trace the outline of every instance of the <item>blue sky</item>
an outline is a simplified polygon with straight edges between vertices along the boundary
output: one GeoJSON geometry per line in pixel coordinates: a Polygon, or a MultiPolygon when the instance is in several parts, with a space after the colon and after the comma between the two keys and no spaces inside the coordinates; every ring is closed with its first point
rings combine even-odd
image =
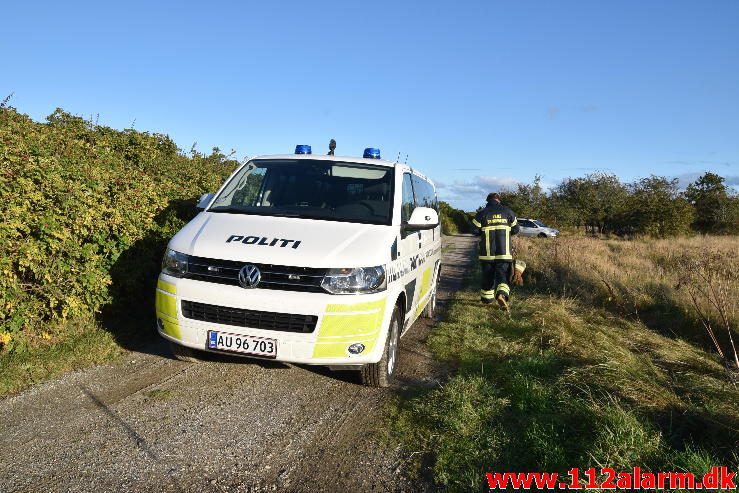
{"type": "Polygon", "coordinates": [[[739,1],[630,1],[264,2],[41,2],[28,0],[2,6],[0,99],[13,91],[12,106],[40,121],[57,107],[117,127],[168,133],[182,148],[235,150],[238,157],[289,152],[299,143],[308,143],[322,153],[331,137],[338,141],[337,155],[358,155],[367,146],[381,147],[385,157],[406,159],[438,182],[440,196],[465,209],[475,209],[488,191],[530,180],[538,173],[548,185],[597,170],[613,172],[626,181],[651,174],[680,177],[684,182],[709,169],[726,177],[730,185],[739,183],[739,1]]]}

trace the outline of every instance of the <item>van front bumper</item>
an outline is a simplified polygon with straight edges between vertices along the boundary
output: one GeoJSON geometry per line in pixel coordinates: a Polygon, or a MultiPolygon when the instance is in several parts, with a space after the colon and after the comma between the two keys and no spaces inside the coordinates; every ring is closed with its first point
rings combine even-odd
{"type": "MultiPolygon", "coordinates": [[[[156,294],[157,329],[163,337],[175,343],[195,349],[208,351],[207,344],[208,331],[213,330],[235,334],[275,339],[277,346],[277,357],[272,360],[295,363],[325,365],[361,365],[381,360],[387,330],[392,312],[392,301],[388,301],[387,292],[364,295],[338,295],[259,289],[245,289],[235,286],[223,285],[188,279],[175,278],[162,273],[159,278],[156,294]],[[197,320],[185,317],[182,310],[182,300],[231,308],[287,314],[312,315],[318,317],[315,329],[310,333],[300,333],[244,327],[197,320]],[[365,349],[359,354],[348,353],[349,345],[361,343],[365,349]]],[[[238,356],[259,357],[228,352],[238,356]]]]}

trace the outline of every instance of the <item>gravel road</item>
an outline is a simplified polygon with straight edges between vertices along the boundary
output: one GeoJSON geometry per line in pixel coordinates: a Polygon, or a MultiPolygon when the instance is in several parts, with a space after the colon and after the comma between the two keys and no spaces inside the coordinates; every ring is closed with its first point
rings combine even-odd
{"type": "MultiPolygon", "coordinates": [[[[352,373],[217,356],[206,362],[193,364],[173,360],[165,343],[158,341],[141,352],[132,352],[113,364],[73,373],[0,401],[0,491],[93,491],[97,492],[152,491],[160,492],[257,491],[423,491],[432,487],[411,482],[405,475],[406,453],[383,437],[388,422],[383,410],[393,395],[415,385],[434,385],[445,369],[436,364],[424,344],[432,324],[421,318],[401,340],[399,365],[400,383],[395,389],[371,389],[360,386],[352,373]]],[[[446,237],[439,300],[442,307],[459,284],[473,257],[475,238],[467,236],[446,237]]]]}

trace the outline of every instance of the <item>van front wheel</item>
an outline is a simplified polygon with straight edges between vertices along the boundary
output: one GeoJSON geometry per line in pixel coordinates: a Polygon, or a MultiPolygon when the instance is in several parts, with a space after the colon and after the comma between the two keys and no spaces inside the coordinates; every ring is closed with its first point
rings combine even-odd
{"type": "Polygon", "coordinates": [[[398,348],[400,337],[400,312],[397,306],[394,306],[393,312],[382,358],[377,363],[367,364],[360,370],[362,383],[367,386],[374,387],[387,387],[392,383],[397,369],[398,357],[398,348]]]}

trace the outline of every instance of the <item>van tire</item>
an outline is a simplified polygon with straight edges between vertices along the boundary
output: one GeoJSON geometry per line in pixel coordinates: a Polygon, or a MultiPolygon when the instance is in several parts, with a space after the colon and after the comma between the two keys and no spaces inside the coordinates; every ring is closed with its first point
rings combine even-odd
{"type": "Polygon", "coordinates": [[[398,362],[398,348],[400,337],[400,311],[397,305],[395,305],[393,311],[382,357],[377,363],[366,364],[360,371],[362,384],[369,387],[381,388],[388,387],[392,383],[397,372],[398,362]],[[388,364],[391,362],[392,357],[392,364],[388,364]]]}
{"type": "Polygon", "coordinates": [[[199,351],[170,341],[170,348],[173,355],[177,360],[196,363],[202,361],[202,358],[199,351]]]}
{"type": "Polygon", "coordinates": [[[436,312],[437,298],[440,274],[440,267],[436,273],[430,297],[422,313],[423,318],[433,319],[436,312]]]}

